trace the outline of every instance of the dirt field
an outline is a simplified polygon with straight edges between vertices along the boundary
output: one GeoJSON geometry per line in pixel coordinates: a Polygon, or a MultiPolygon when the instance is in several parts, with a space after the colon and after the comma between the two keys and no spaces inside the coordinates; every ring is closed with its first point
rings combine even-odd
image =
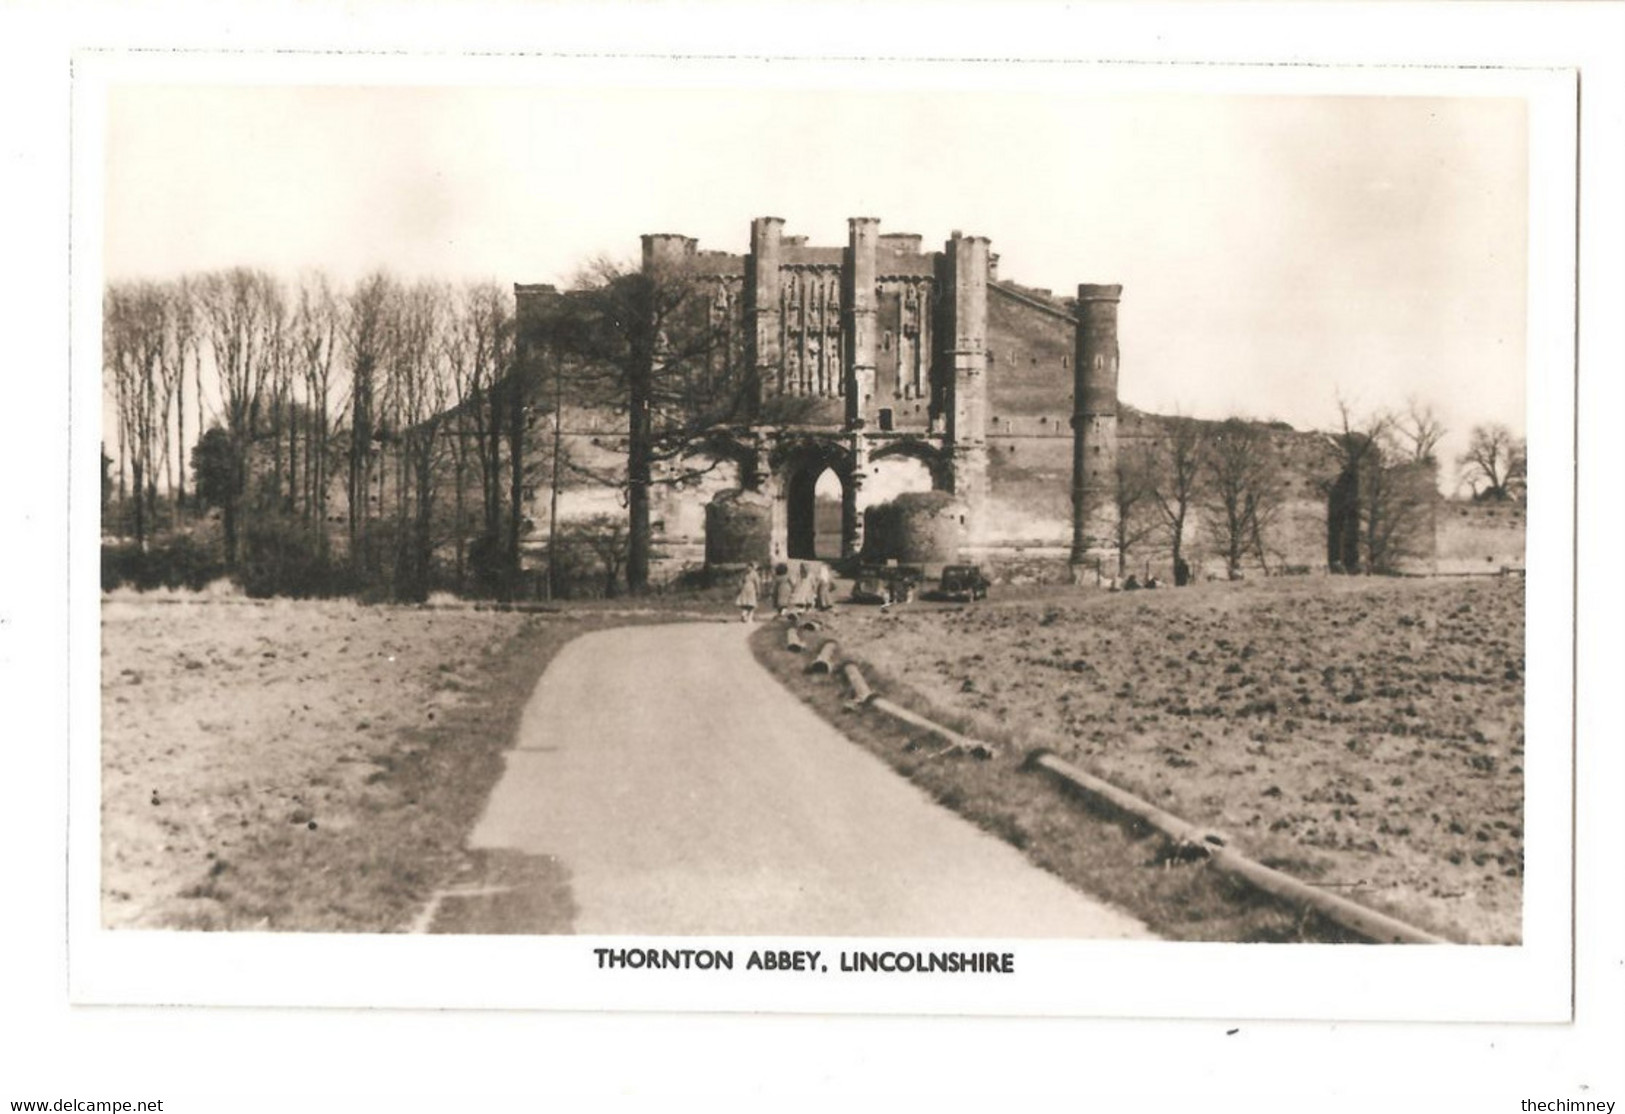
{"type": "Polygon", "coordinates": [[[844,608],[831,633],[890,682],[915,690],[927,703],[1027,746],[1045,745],[1194,822],[1211,825],[1263,861],[1461,941],[1510,944],[1521,939],[1523,756],[1523,588],[1521,579],[1415,581],[1313,578],[1114,594],[1070,592],[956,608],[844,608]]]}
{"type": "Polygon", "coordinates": [[[429,889],[457,867],[461,841],[494,782],[517,709],[554,649],[587,625],[514,614],[363,607],[350,603],[161,602],[118,598],[104,601],[102,615],[103,918],[109,927],[232,928],[390,931],[407,925],[429,889]]]}

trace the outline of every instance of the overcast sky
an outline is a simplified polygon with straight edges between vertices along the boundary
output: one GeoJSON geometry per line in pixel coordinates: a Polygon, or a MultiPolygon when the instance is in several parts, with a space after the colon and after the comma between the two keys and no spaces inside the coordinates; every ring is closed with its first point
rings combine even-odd
{"type": "Polygon", "coordinates": [[[109,97],[105,264],[109,278],[171,275],[243,263],[288,275],[318,267],[345,281],[375,266],[409,275],[565,283],[587,258],[603,252],[634,259],[641,232],[686,232],[707,248],[744,252],[752,216],[775,215],[816,244],[845,244],[847,216],[879,216],[884,231],[921,233],[932,247],[955,229],[990,236],[1005,278],[1066,293],[1080,282],[1122,283],[1122,400],[1153,411],[1282,418],[1303,429],[1331,423],[1339,393],[1363,408],[1431,401],[1453,432],[1444,449],[1453,457],[1472,423],[1493,419],[1524,428],[1528,124],[1517,99],[1056,93],[555,88],[120,87],[109,97]]]}

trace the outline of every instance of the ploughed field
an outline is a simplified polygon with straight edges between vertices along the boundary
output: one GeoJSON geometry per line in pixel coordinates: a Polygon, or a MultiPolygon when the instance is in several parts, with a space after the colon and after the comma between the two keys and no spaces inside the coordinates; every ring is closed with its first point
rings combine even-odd
{"type": "Polygon", "coordinates": [[[362,607],[348,602],[251,603],[226,600],[161,603],[155,598],[108,598],[102,605],[102,916],[108,927],[233,928],[384,931],[404,927],[445,872],[455,869],[461,838],[495,780],[517,701],[524,697],[554,643],[569,636],[527,615],[362,607]]]}
{"type": "Polygon", "coordinates": [[[1119,593],[1070,592],[984,603],[949,609],[844,607],[834,631],[846,651],[874,666],[888,684],[903,684],[935,707],[1024,746],[1046,746],[1190,821],[1212,827],[1262,862],[1460,941],[1513,944],[1521,939],[1524,777],[1524,601],[1522,580],[1292,579],[1119,593]]]}

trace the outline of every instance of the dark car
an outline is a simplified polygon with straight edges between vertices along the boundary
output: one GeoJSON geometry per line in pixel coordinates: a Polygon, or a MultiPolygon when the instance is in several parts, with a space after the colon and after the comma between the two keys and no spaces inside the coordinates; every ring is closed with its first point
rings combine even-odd
{"type": "Polygon", "coordinates": [[[869,603],[884,603],[888,600],[885,569],[871,566],[865,566],[860,568],[854,580],[851,598],[854,602],[869,603]]]}
{"type": "Polygon", "coordinates": [[[856,602],[887,604],[912,600],[923,577],[923,570],[917,566],[863,566],[855,579],[851,598],[856,602]]]}
{"type": "Polygon", "coordinates": [[[986,598],[990,583],[978,565],[950,565],[943,569],[936,594],[941,598],[973,601],[986,598]]]}

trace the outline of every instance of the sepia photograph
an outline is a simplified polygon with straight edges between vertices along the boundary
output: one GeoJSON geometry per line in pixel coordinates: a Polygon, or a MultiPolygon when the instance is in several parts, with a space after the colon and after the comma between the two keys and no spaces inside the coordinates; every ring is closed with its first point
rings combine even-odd
{"type": "Polygon", "coordinates": [[[1540,148],[1531,88],[1459,73],[1219,75],[1071,65],[613,66],[531,59],[409,84],[369,70],[261,65],[244,81],[213,70],[95,84],[90,183],[100,353],[99,718],[95,756],[94,936],[183,948],[225,935],[587,937],[586,973],[636,969],[989,976],[1051,947],[1219,945],[1424,945],[1516,956],[1535,917],[1565,933],[1567,727],[1529,714],[1528,593],[1566,613],[1563,445],[1532,435],[1531,392],[1572,393],[1573,362],[1534,319],[1575,291],[1533,288],[1540,223],[1572,239],[1572,195],[1539,207],[1540,148]],[[1529,516],[1547,526],[1545,564],[1532,557],[1529,516]]]}
{"type": "Polygon", "coordinates": [[[5,929],[0,1109],[177,1114],[458,1110],[853,1109],[1607,1114],[1625,1100],[1625,825],[1621,710],[1625,318],[1625,3],[1186,3],[782,0],[262,0],[0,4],[0,165],[6,293],[0,638],[5,929]]]}

